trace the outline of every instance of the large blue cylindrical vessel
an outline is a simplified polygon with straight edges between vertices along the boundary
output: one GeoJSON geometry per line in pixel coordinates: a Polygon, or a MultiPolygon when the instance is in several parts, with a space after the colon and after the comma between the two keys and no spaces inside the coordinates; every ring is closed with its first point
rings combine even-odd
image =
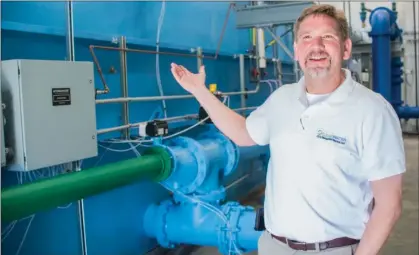
{"type": "Polygon", "coordinates": [[[369,35],[373,38],[372,43],[373,73],[373,90],[379,93],[386,99],[390,102],[392,101],[391,94],[392,94],[391,87],[391,55],[391,16],[389,10],[386,8],[377,8],[371,13],[370,17],[370,21],[372,29],[369,35]]]}

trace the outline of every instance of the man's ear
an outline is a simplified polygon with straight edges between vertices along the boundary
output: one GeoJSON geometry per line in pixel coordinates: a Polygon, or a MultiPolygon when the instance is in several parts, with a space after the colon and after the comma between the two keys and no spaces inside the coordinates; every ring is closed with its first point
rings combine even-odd
{"type": "Polygon", "coordinates": [[[351,56],[352,52],[352,43],[351,39],[347,38],[349,39],[346,39],[343,45],[344,46],[343,51],[343,58],[344,60],[348,60],[351,56]]]}

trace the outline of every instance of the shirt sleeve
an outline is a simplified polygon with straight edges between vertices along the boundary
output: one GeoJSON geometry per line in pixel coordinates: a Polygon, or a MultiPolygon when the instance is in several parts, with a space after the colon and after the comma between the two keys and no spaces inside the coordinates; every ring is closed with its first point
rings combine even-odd
{"type": "Polygon", "coordinates": [[[406,172],[404,144],[400,122],[398,117],[392,106],[386,102],[378,112],[375,112],[373,116],[369,116],[365,121],[363,127],[363,135],[362,139],[363,149],[363,154],[362,159],[363,169],[369,181],[373,181],[378,180],[406,172]]]}
{"type": "Polygon", "coordinates": [[[251,113],[246,119],[246,127],[249,134],[253,141],[257,144],[263,146],[268,144],[270,136],[269,135],[268,115],[269,111],[269,97],[264,103],[251,113]]]}

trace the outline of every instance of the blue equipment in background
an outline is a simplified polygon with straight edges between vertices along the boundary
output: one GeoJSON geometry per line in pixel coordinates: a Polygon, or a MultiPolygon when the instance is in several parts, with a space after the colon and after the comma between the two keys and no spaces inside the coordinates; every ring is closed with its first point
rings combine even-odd
{"type": "MultiPolygon", "coordinates": [[[[402,40],[402,31],[397,24],[397,12],[384,7],[380,7],[371,11],[369,19],[371,26],[371,31],[369,34],[372,38],[372,55],[373,77],[373,90],[381,94],[384,98],[390,102],[401,119],[419,119],[419,107],[411,107],[407,105],[404,105],[401,95],[401,89],[403,81],[403,64],[401,56],[392,56],[392,44],[402,40]]],[[[365,19],[365,14],[361,13],[361,20],[365,19]]]]}

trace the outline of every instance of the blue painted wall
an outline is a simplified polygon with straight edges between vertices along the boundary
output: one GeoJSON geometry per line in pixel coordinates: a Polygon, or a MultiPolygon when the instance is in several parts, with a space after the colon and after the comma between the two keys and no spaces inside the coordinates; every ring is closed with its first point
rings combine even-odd
{"type": "MultiPolygon", "coordinates": [[[[145,209],[149,204],[167,198],[168,194],[158,184],[143,182],[102,194],[85,200],[88,255],[143,254],[155,246],[155,241],[144,237],[140,222],[145,209]]],[[[161,2],[74,2],[75,48],[76,60],[93,61],[88,49],[91,44],[113,46],[112,38],[124,35],[127,39],[129,48],[154,49],[156,40],[157,22],[160,14],[161,2]]],[[[61,2],[1,2],[2,49],[1,54],[2,60],[19,58],[32,59],[66,60],[65,29],[65,4],[61,2]]],[[[2,255],[31,255],[35,254],[52,255],[70,255],[81,254],[80,241],[77,213],[77,203],[38,214],[31,219],[23,219],[14,224],[2,222],[2,255]]],[[[202,47],[205,54],[213,54],[216,49],[229,3],[213,2],[167,2],[160,39],[161,51],[183,51],[188,52],[190,48],[202,47]]],[[[249,30],[236,30],[232,11],[221,48],[221,56],[216,60],[205,60],[208,83],[217,83],[221,91],[239,91],[239,66],[238,59],[232,59],[233,54],[244,53],[250,46],[249,30]]],[[[129,96],[158,96],[156,73],[156,55],[128,53],[128,72],[129,96]]],[[[171,77],[170,62],[177,62],[196,72],[197,60],[194,58],[186,58],[161,55],[159,60],[162,85],[166,95],[187,94],[171,77]]],[[[96,53],[102,67],[111,92],[99,98],[120,97],[119,54],[115,52],[97,50],[96,53]],[[116,74],[108,71],[113,67],[117,69],[116,74]]],[[[98,129],[121,125],[121,104],[97,105],[97,123],[98,129]]],[[[101,142],[99,157],[82,161],[83,168],[109,163],[137,156],[132,151],[122,152],[112,152],[102,148],[109,147],[109,143],[101,142]]],[[[23,182],[50,176],[53,172],[50,168],[20,175],[2,170],[2,186],[16,185],[20,179],[23,182]]],[[[160,106],[160,102],[130,103],[130,123],[148,120],[154,111],[160,106]]],[[[175,116],[197,113],[199,105],[194,99],[181,101],[167,101],[168,115],[175,116]]],[[[252,176],[243,182],[240,188],[232,189],[229,197],[236,197],[243,189],[263,181],[263,172],[252,176]]],[[[267,96],[269,92],[268,86],[263,86],[260,94],[248,96],[247,106],[258,106],[267,96]]],[[[228,181],[253,169],[252,164],[260,165],[260,162],[241,162],[237,174],[228,181]]],[[[102,141],[106,139],[120,136],[119,131],[99,136],[102,141]]],[[[230,99],[230,107],[235,108],[240,107],[239,96],[230,99]]],[[[127,149],[129,145],[119,144],[112,144],[112,149],[127,149]]],[[[95,80],[96,88],[103,88],[96,72],[95,80]]],[[[291,66],[284,64],[284,71],[292,72],[291,66]]],[[[290,77],[282,82],[291,82],[293,77],[290,77]]],[[[283,50],[278,52],[285,61],[283,50]]],[[[247,84],[248,89],[254,88],[254,84],[247,84]]],[[[279,28],[278,34],[282,33],[286,28],[279,28]]],[[[285,40],[290,43],[292,39],[288,36],[285,40]]],[[[267,35],[266,42],[272,39],[267,35]]],[[[189,123],[181,123],[174,126],[184,125],[189,123]]]]}

